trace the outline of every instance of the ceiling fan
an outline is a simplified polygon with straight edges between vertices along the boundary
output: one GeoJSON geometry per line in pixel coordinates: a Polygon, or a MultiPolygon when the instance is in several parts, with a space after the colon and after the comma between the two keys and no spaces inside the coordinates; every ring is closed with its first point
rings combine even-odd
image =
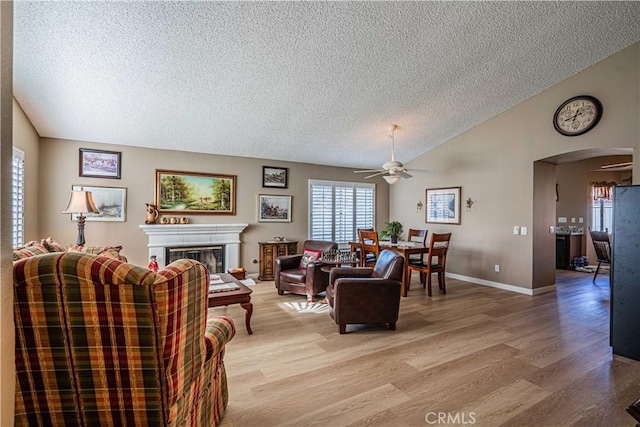
{"type": "Polygon", "coordinates": [[[397,128],[397,125],[392,125],[388,128],[391,132],[390,137],[392,142],[391,153],[391,160],[383,164],[381,169],[365,170],[358,170],[353,173],[374,173],[364,178],[366,179],[382,175],[385,180],[390,184],[395,184],[402,178],[408,179],[412,177],[407,171],[418,172],[429,172],[428,170],[412,169],[406,169],[402,162],[395,160],[394,147],[395,143],[394,138],[394,133],[397,128]]]}

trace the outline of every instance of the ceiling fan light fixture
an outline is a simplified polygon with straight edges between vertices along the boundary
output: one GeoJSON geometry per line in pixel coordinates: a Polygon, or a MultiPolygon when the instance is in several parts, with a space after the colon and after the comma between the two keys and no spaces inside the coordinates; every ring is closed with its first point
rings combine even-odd
{"type": "Polygon", "coordinates": [[[392,175],[383,176],[383,177],[388,183],[388,184],[392,185],[398,182],[401,178],[400,176],[392,175]]]}

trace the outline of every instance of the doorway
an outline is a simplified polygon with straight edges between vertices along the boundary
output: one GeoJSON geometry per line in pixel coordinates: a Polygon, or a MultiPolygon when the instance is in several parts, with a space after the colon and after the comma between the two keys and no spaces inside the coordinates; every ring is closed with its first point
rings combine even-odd
{"type": "MultiPolygon", "coordinates": [[[[569,270],[580,272],[593,278],[591,270],[598,263],[589,234],[589,228],[596,229],[608,225],[611,201],[602,202],[602,196],[594,201],[593,184],[598,183],[621,185],[632,185],[632,169],[633,149],[594,149],[572,152],[544,159],[534,163],[534,213],[545,217],[534,222],[534,272],[540,270],[548,272],[545,276],[539,275],[540,282],[536,284],[534,274],[534,287],[548,285],[552,279],[556,283],[563,283],[557,279],[558,273],[569,270]],[[536,201],[555,199],[554,209],[547,203],[547,210],[535,211],[536,201]],[[553,251],[554,257],[540,255],[544,251],[553,251]],[[584,266],[578,259],[577,270],[573,260],[577,257],[583,258],[584,266]],[[549,183],[552,174],[554,183],[549,183]],[[561,250],[566,252],[557,253],[561,250]]],[[[608,280],[607,276],[598,274],[598,280],[608,280]]]]}

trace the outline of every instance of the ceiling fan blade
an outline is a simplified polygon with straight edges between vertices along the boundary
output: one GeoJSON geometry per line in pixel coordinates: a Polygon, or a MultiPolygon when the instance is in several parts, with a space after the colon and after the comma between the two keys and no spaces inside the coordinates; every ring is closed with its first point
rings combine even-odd
{"type": "Polygon", "coordinates": [[[620,168],[629,167],[633,165],[633,162],[621,162],[623,163],[610,164],[601,166],[601,169],[605,169],[620,168]]]}
{"type": "Polygon", "coordinates": [[[413,176],[403,171],[399,171],[395,173],[403,178],[410,178],[413,176]]]}
{"type": "Polygon", "coordinates": [[[366,176],[365,179],[371,178],[376,176],[383,175],[387,172],[385,171],[379,171],[379,172],[372,175],[366,176]]]}
{"type": "Polygon", "coordinates": [[[352,172],[357,173],[363,173],[380,172],[385,172],[385,170],[381,169],[376,169],[374,170],[357,170],[352,172]]]}
{"type": "Polygon", "coordinates": [[[432,170],[426,169],[413,169],[409,168],[404,170],[406,171],[418,173],[428,173],[432,172],[432,170]]]}

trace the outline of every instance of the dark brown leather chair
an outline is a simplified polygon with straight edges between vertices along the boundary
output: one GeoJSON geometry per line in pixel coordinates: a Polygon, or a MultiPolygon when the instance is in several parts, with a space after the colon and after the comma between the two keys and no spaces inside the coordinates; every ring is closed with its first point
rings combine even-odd
{"type": "Polygon", "coordinates": [[[280,257],[275,259],[275,285],[279,295],[283,295],[285,291],[302,295],[306,295],[309,302],[313,302],[315,295],[326,290],[328,283],[328,274],[320,269],[322,264],[317,262],[309,262],[305,268],[300,268],[304,250],[322,251],[336,250],[338,247],[337,243],[329,241],[308,240],[303,243],[303,253],[299,254],[280,257]]]}
{"type": "Polygon", "coordinates": [[[395,330],[399,312],[401,286],[404,267],[404,259],[402,255],[390,250],[383,250],[379,255],[378,260],[374,267],[338,267],[331,269],[329,276],[330,283],[326,293],[327,301],[331,308],[330,315],[339,326],[340,335],[346,333],[346,324],[355,324],[388,323],[389,329],[395,330]]]}

